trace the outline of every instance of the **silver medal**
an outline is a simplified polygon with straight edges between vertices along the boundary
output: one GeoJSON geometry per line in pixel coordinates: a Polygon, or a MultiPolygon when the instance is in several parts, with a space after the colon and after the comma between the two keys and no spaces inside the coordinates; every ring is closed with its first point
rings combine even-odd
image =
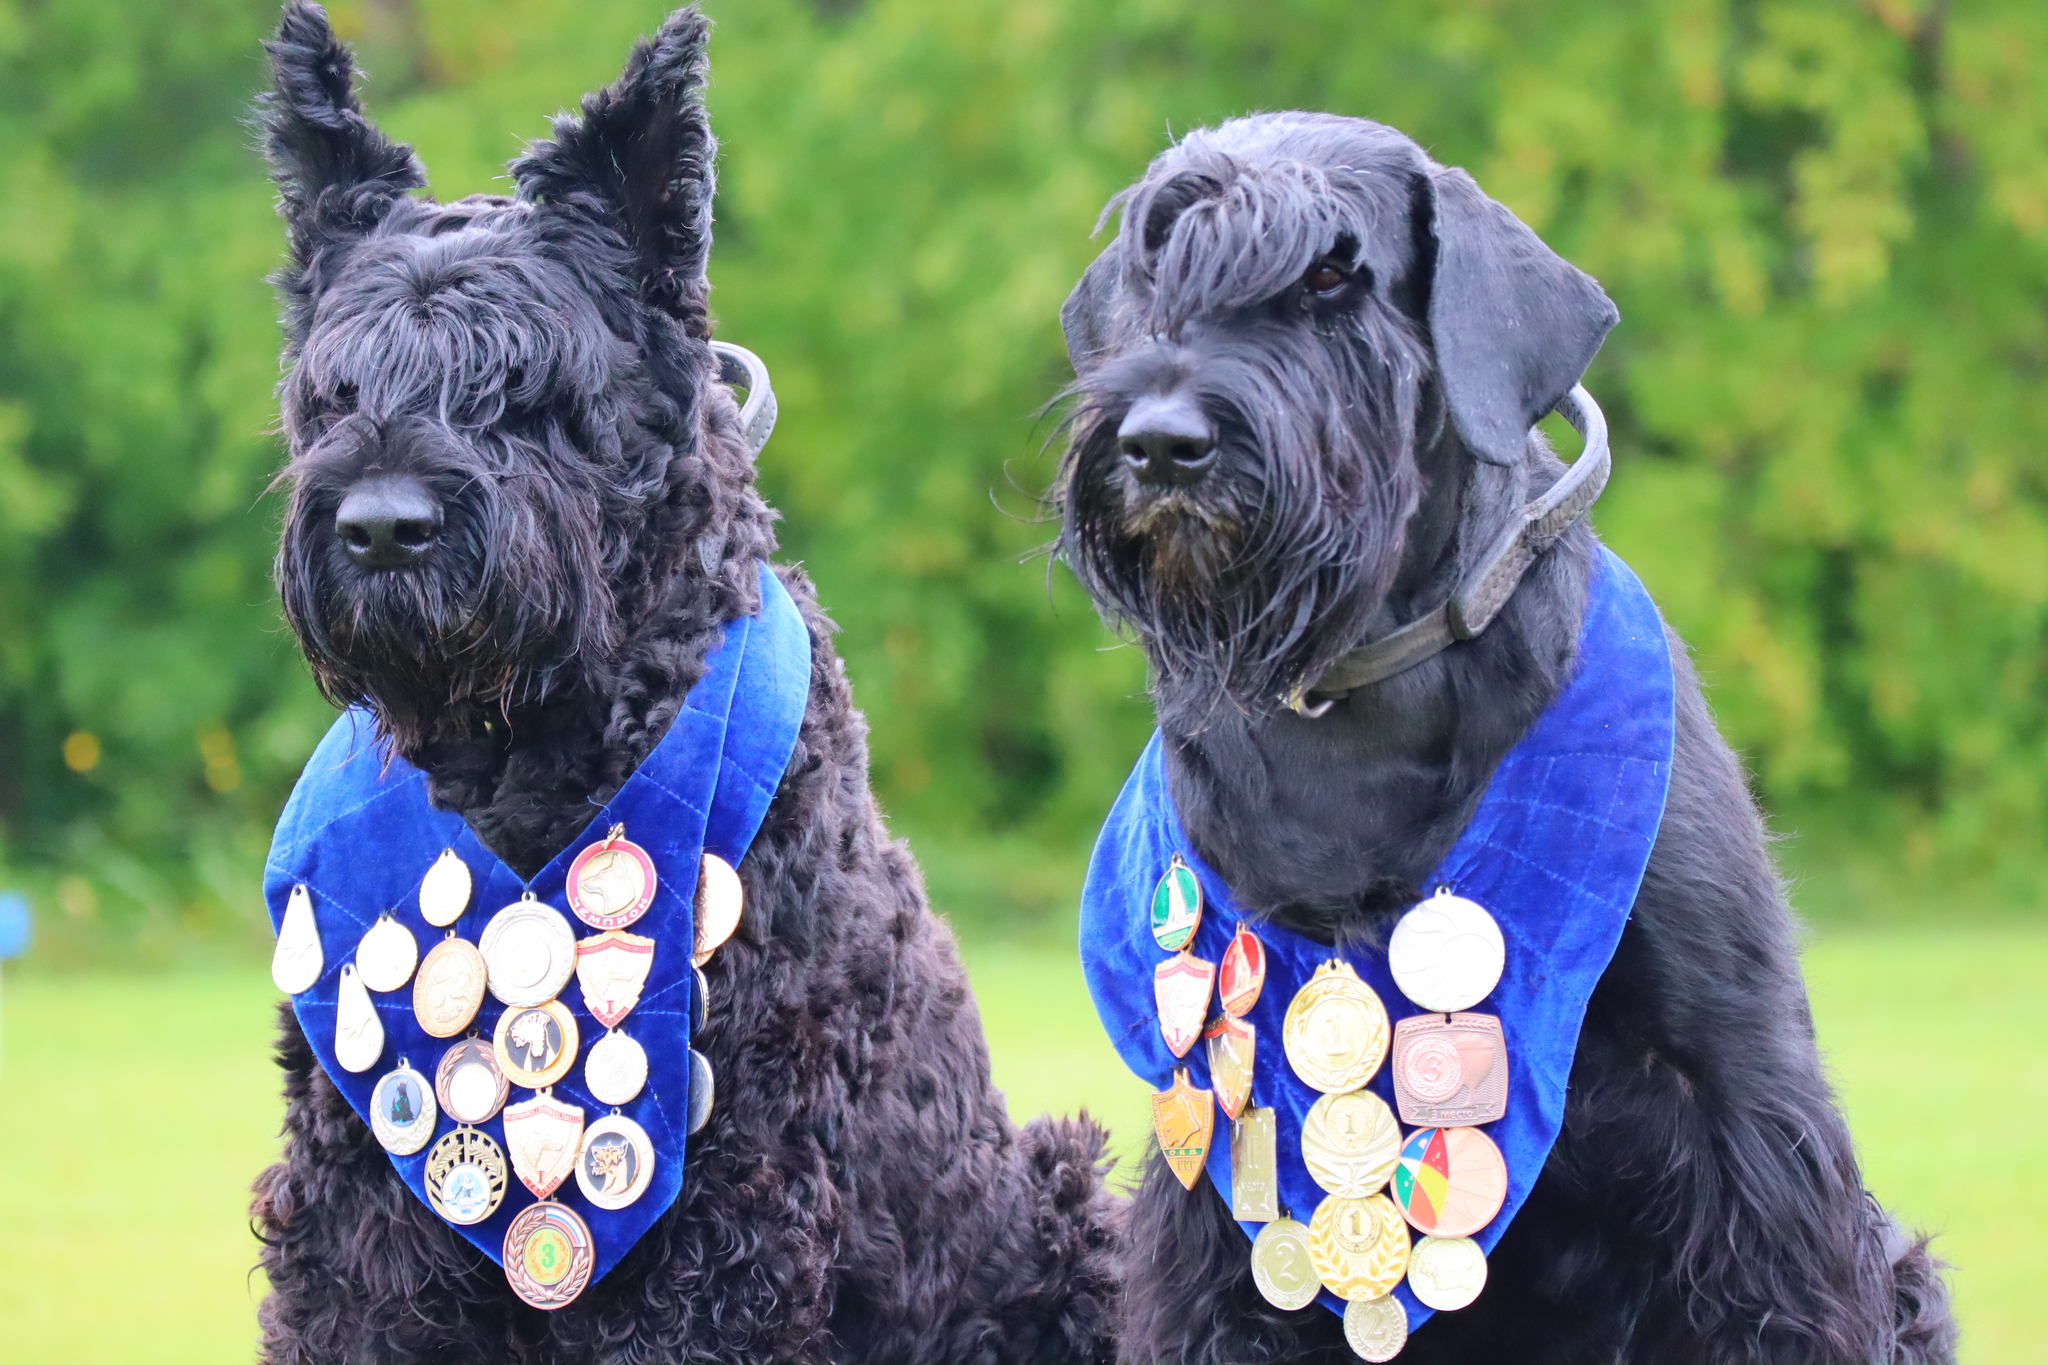
{"type": "Polygon", "coordinates": [[[693,1048],[689,1051],[691,1072],[689,1084],[687,1133],[693,1135],[702,1129],[709,1120],[715,1098],[715,1079],[711,1065],[705,1055],[693,1048]]]}
{"type": "Polygon", "coordinates": [[[398,990],[409,981],[417,965],[419,955],[416,941],[410,930],[388,913],[379,918],[364,935],[358,945],[354,960],[359,977],[370,990],[385,992],[398,990]]]}
{"type": "Polygon", "coordinates": [[[360,1073],[374,1066],[383,1052],[385,1040],[384,1031],[368,992],[353,964],[345,964],[340,971],[337,998],[334,1048],[337,1062],[347,1071],[360,1073]]]}
{"type": "Polygon", "coordinates": [[[528,893],[523,899],[498,911],[487,925],[478,943],[487,965],[489,990],[500,1002],[513,1006],[536,1006],[554,998],[575,972],[575,934],[565,916],[528,893]]]}
{"type": "Polygon", "coordinates": [[[472,876],[467,866],[452,849],[445,849],[425,875],[419,891],[419,905],[423,917],[430,925],[443,928],[453,925],[467,909],[472,892],[472,876]]]}
{"type": "Polygon", "coordinates": [[[308,889],[302,884],[292,887],[274,950],[272,966],[273,981],[279,989],[289,995],[296,995],[311,987],[322,975],[324,959],[308,889]]]}
{"type": "Polygon", "coordinates": [[[607,1033],[592,1046],[584,1061],[586,1087],[594,1099],[605,1105],[624,1105],[638,1096],[644,1087],[648,1074],[648,1058],[642,1045],[625,1033],[614,1030],[607,1033]]]}
{"type": "Polygon", "coordinates": [[[1441,890],[1404,914],[1388,943],[1388,966],[1397,985],[1412,1002],[1430,1012],[1451,1013],[1466,1010],[1486,997],[1499,982],[1506,958],[1502,933],[1491,915],[1476,902],[1441,890]]]}
{"type": "Polygon", "coordinates": [[[371,1128],[379,1143],[395,1155],[410,1155],[419,1151],[432,1139],[439,1115],[431,1085],[425,1076],[411,1068],[407,1060],[402,1058],[398,1067],[380,1078],[372,1093],[370,1104],[371,1128]]]}

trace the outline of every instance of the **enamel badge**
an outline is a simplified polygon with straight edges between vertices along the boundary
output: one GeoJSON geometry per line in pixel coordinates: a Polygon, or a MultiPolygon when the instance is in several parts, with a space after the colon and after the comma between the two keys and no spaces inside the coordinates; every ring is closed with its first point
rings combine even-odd
{"type": "Polygon", "coordinates": [[[1266,972],[1266,954],[1261,940],[1247,927],[1241,926],[1226,949],[1219,967],[1218,993],[1222,1007],[1231,1016],[1242,1017],[1252,1009],[1261,994],[1266,972]]]}
{"type": "Polygon", "coordinates": [[[508,1107],[503,1112],[505,1139],[514,1173],[538,1199],[546,1199],[573,1173],[583,1134],[583,1109],[543,1095],[508,1107]]]}
{"type": "Polygon", "coordinates": [[[658,883],[652,860],[643,848],[624,837],[624,825],[614,825],[605,839],[583,849],[572,863],[567,876],[566,894],[572,911],[590,927],[602,930],[623,928],[638,920],[650,906],[658,883]]]}
{"type": "Polygon", "coordinates": [[[609,1210],[621,1209],[637,1200],[652,1182],[655,1159],[654,1148],[645,1130],[631,1119],[615,1114],[597,1120],[585,1133],[575,1169],[576,1182],[583,1196],[594,1206],[609,1210]]]}
{"type": "Polygon", "coordinates": [[[1396,1097],[1403,1122],[1420,1127],[1468,1127],[1497,1121],[1505,1115],[1508,1089],[1508,1063],[1501,1022],[1496,1016],[1459,1012],[1450,1016],[1424,1015],[1401,1020],[1395,1027],[1391,1064],[1396,1097]]]}
{"type": "Polygon", "coordinates": [[[573,1014],[558,1001],[552,1000],[537,1006],[507,1009],[500,1017],[493,1038],[493,1053],[498,1066],[510,1082],[535,1090],[551,1085],[565,1076],[575,1061],[579,1045],[578,1027],[573,1014]]]}
{"type": "Polygon", "coordinates": [[[1251,1023],[1225,1015],[1216,1019],[1204,1032],[1211,1080],[1218,1101],[1227,1116],[1234,1120],[1243,1113],[1250,1097],[1254,1068],[1256,1029],[1251,1023]]]}
{"type": "Polygon", "coordinates": [[[1162,1156],[1184,1186],[1191,1190],[1202,1172],[1213,1136],[1214,1108],[1212,1092],[1191,1086],[1186,1069],[1176,1069],[1172,1085],[1167,1090],[1156,1092],[1151,1096],[1156,1135],[1162,1156]]]}
{"type": "Polygon", "coordinates": [[[1151,926],[1153,935],[1160,948],[1169,952],[1179,952],[1192,940],[1199,926],[1203,907],[1202,893],[1197,876],[1176,852],[1154,891],[1151,909],[1151,926]]]}
{"type": "Polygon", "coordinates": [[[1162,1035],[1174,1057],[1184,1057],[1202,1032],[1215,977],[1214,965],[1182,952],[1160,964],[1155,970],[1155,996],[1162,1035]]]}
{"type": "Polygon", "coordinates": [[[638,1002],[651,968],[656,940],[614,929],[582,940],[576,944],[576,973],[587,1010],[608,1029],[617,1026],[638,1002]]]}

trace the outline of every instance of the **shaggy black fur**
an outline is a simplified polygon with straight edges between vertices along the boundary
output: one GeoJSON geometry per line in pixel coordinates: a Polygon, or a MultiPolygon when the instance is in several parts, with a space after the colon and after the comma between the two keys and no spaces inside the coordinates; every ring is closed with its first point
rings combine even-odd
{"type": "MultiPolygon", "coordinates": [[[[1569,678],[1594,539],[1582,526],[1538,563],[1490,630],[1309,720],[1282,709],[1279,699],[1343,652],[1433,608],[1524,502],[1564,468],[1528,429],[1575,382],[1617,316],[1596,284],[1560,260],[1462,172],[1436,165],[1402,134],[1361,120],[1297,113],[1248,118],[1187,136],[1120,197],[1122,226],[1062,313],[1077,374],[1076,415],[1059,487],[1063,555],[1112,622],[1134,631],[1151,661],[1173,792],[1195,845],[1257,914],[1324,940],[1377,941],[1454,842],[1497,763],[1569,678]],[[1137,403],[1180,396],[1207,427],[1215,448],[1165,479],[1124,423],[1137,403]]],[[[1400,1356],[1405,1363],[1946,1362],[1954,1341],[1937,1264],[1868,1198],[1815,1048],[1790,917],[1736,759],[1717,735],[1681,642],[1672,639],[1679,684],[1675,767],[1665,819],[1632,918],[1584,1020],[1562,1134],[1532,1196],[1491,1257],[1491,1281],[1476,1305],[1427,1322],[1400,1356]]],[[[1352,1360],[1332,1313],[1271,1309],[1253,1288],[1244,1237],[1207,1181],[1188,1193],[1154,1156],[1129,1216],[1121,1355],[1138,1363],[1352,1360]]]]}
{"type": "MultiPolygon", "coordinates": [[[[666,731],[721,626],[758,605],[754,562],[774,550],[773,515],[756,494],[731,395],[714,380],[705,276],[715,145],[701,104],[707,21],[686,8],[634,51],[623,76],[512,165],[519,195],[440,204],[408,194],[425,182],[413,153],[376,133],[356,104],[349,56],[314,5],[292,4],[269,48],[277,87],[258,110],[291,232],[292,260],[281,276],[289,373],[281,388],[290,502],[276,571],[288,618],[329,697],[371,706],[399,752],[428,772],[435,803],[459,813],[515,869],[536,870],[581,830],[666,731]],[[337,513],[352,490],[397,485],[426,507],[396,567],[374,567],[337,535],[337,513]]],[[[1101,1130],[1084,1119],[1013,1128],[991,1079],[977,1014],[948,930],[929,912],[916,866],[883,827],[867,786],[865,735],[808,580],[780,571],[810,626],[815,665],[802,735],[767,820],[741,870],[750,913],[709,966],[711,1022],[698,1043],[719,1075],[717,1108],[690,1148],[682,1198],[614,1271],[558,1313],[523,1307],[494,1265],[407,1192],[376,1142],[320,1070],[287,1008],[279,1048],[287,1098],[285,1157],[259,1179],[253,1217],[265,1244],[264,1359],[277,1362],[511,1361],[1046,1361],[1102,1358],[1110,1319],[1101,1130]]]]}

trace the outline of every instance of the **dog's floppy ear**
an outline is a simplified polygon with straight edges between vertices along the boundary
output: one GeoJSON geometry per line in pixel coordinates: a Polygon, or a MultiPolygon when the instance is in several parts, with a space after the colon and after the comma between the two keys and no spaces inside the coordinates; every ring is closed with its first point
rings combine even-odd
{"type": "Polygon", "coordinates": [[[425,172],[409,146],[390,141],[367,120],[355,93],[351,52],[334,36],[322,7],[303,0],[286,5],[274,36],[267,44],[275,88],[258,98],[255,115],[290,231],[294,259],[303,269],[329,241],[358,237],[373,229],[400,195],[426,184],[425,172]]]}
{"type": "Polygon", "coordinates": [[[555,119],[553,141],[537,141],[510,167],[524,199],[599,218],[617,230],[637,253],[644,299],[678,317],[692,336],[709,336],[705,273],[710,248],[716,147],[702,99],[707,73],[706,46],[710,24],[694,5],[672,13],[654,38],[637,43],[617,83],[582,100],[581,117],[562,115],[555,119]]]}
{"type": "Polygon", "coordinates": [[[1088,267],[1061,307],[1060,321],[1071,365],[1078,375],[1088,359],[1110,341],[1112,318],[1122,274],[1118,243],[1112,242],[1088,267]]]}
{"type": "Polygon", "coordinates": [[[1577,383],[1620,314],[1595,280],[1558,256],[1505,207],[1489,198],[1463,169],[1439,167],[1431,169],[1435,255],[1428,318],[1441,379],[1457,432],[1481,460],[1507,466],[1522,459],[1529,429],[1577,383]]]}

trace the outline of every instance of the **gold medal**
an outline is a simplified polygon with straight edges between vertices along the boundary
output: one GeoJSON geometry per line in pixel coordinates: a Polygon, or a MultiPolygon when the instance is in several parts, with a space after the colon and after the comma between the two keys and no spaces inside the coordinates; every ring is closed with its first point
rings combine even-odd
{"type": "Polygon", "coordinates": [[[292,888],[273,953],[272,970],[274,984],[287,995],[296,995],[311,987],[322,976],[324,959],[308,888],[300,883],[292,888]]]}
{"type": "Polygon", "coordinates": [[[376,1010],[353,963],[341,967],[337,992],[334,1050],[337,1062],[347,1071],[358,1073],[370,1069],[380,1059],[385,1043],[385,1034],[376,1010]]]}
{"type": "Polygon", "coordinates": [[[693,963],[701,967],[734,933],[742,917],[744,902],[743,887],[734,869],[715,854],[705,852],[702,856],[694,906],[696,924],[693,963]]]}
{"type": "Polygon", "coordinates": [[[488,986],[492,995],[508,1006],[534,1006],[554,998],[575,971],[575,935],[566,917],[528,893],[519,901],[498,911],[486,926],[478,945],[487,965],[488,986]]]}
{"type": "Polygon", "coordinates": [[[1183,951],[1161,963],[1155,970],[1155,1001],[1159,1014],[1162,1035],[1174,1057],[1184,1057],[1201,1033],[1206,1019],[1216,970],[1212,965],[1183,951]]]}
{"type": "Polygon", "coordinates": [[[612,1030],[601,1037],[587,1053],[584,1063],[585,1086],[593,1098],[606,1105],[624,1105],[637,1097],[645,1085],[648,1074],[648,1058],[642,1045],[623,1032],[612,1030]]]}
{"type": "Polygon", "coordinates": [[[595,1122],[585,1132],[575,1168],[576,1184],[586,1200],[597,1207],[609,1210],[624,1208],[638,1199],[652,1183],[656,1152],[645,1130],[632,1120],[614,1113],[595,1122]]]}
{"type": "Polygon", "coordinates": [[[531,1205],[513,1219],[504,1239],[503,1262],[509,1284],[522,1300],[538,1309],[553,1310],[572,1302],[589,1283],[594,1261],[594,1243],[588,1226],[573,1210],[552,1200],[531,1205]]]}
{"type": "Polygon", "coordinates": [[[410,1155],[422,1149],[432,1138],[438,1117],[438,1110],[430,1087],[425,1077],[410,1067],[408,1061],[402,1058],[397,1068],[381,1077],[373,1089],[370,1102],[370,1117],[373,1134],[385,1149],[397,1155],[410,1155]]]}
{"type": "Polygon", "coordinates": [[[1353,1300],[1347,1303],[1344,1319],[1344,1328],[1347,1344],[1361,1359],[1380,1365],[1393,1360],[1405,1345],[1408,1333],[1405,1311],[1399,1301],[1388,1295],[1373,1299],[1353,1300]]]}
{"type": "Polygon", "coordinates": [[[1175,853],[1166,872],[1156,886],[1151,908],[1152,933],[1159,947],[1167,952],[1180,952],[1191,942],[1199,926],[1203,910],[1203,899],[1199,880],[1179,854],[1175,853]]]}
{"type": "Polygon", "coordinates": [[[1497,984],[1504,968],[1505,944],[1498,925],[1482,905],[1441,890],[1405,913],[1388,941],[1388,968],[1401,992],[1422,1009],[1443,1014],[1466,1010],[1487,996],[1497,984]]]}
{"type": "Polygon", "coordinates": [[[444,1054],[436,1072],[435,1092],[441,1109],[459,1124],[472,1125],[485,1122],[498,1113],[509,1095],[509,1084],[495,1057],[492,1045],[472,1036],[453,1045],[444,1054]]]}
{"type": "Polygon", "coordinates": [[[1485,1014],[1460,1013],[1447,1016],[1423,1015],[1401,1020],[1395,1027],[1390,1063],[1396,1098],[1403,1122],[1420,1127],[1468,1127],[1497,1121],[1505,1115],[1509,1076],[1502,1026],[1498,1018],[1485,1014]]]}
{"type": "Polygon", "coordinates": [[[1256,1030],[1250,1023],[1225,1015],[1218,1018],[1204,1032],[1211,1078],[1217,1099],[1227,1116],[1235,1120],[1243,1111],[1249,1101],[1254,1073],[1256,1030]]]}
{"type": "Polygon", "coordinates": [[[1368,1091],[1324,1095],[1310,1109],[1303,1122],[1301,1142],[1305,1164],[1318,1185],[1330,1194],[1358,1198],[1377,1193],[1387,1182],[1398,1161],[1401,1145],[1400,1129],[1390,1108],[1376,1095],[1368,1091]]]}
{"type": "Polygon", "coordinates": [[[467,909],[472,892],[472,876],[466,864],[450,849],[445,849],[425,875],[419,891],[418,900],[423,919],[433,927],[446,928],[453,925],[467,909]]]}
{"type": "Polygon", "coordinates": [[[1321,1284],[1346,1300],[1371,1299],[1387,1296],[1406,1274],[1409,1263],[1409,1237],[1407,1228],[1391,1203],[1383,1194],[1359,1198],[1332,1195],[1321,1202],[1309,1224],[1309,1246],[1321,1284]]]}
{"type": "Polygon", "coordinates": [[[1266,956],[1262,941],[1247,927],[1241,926],[1227,948],[1220,963],[1218,989],[1220,1004],[1229,1015],[1241,1017],[1251,1010],[1262,992],[1266,969],[1266,956]]]}
{"type": "Polygon", "coordinates": [[[509,1008],[499,1017],[493,1040],[494,1060],[510,1082],[535,1090],[550,1086],[567,1073],[575,1061],[579,1045],[578,1027],[572,1013],[558,1001],[552,1000],[536,1006],[509,1008]]]}
{"type": "Polygon", "coordinates": [[[1251,1263],[1255,1284],[1262,1296],[1275,1306],[1287,1310],[1298,1310],[1314,1303],[1321,1288],[1310,1247],[1308,1227],[1290,1217],[1283,1217],[1267,1224],[1253,1241],[1251,1263]]]}
{"type": "Polygon", "coordinates": [[[606,838],[583,849],[573,861],[567,875],[566,894],[571,910],[585,923],[599,930],[620,929],[638,920],[651,904],[658,882],[652,860],[643,848],[623,837],[624,825],[613,825],[606,838]]]}
{"type": "Polygon", "coordinates": [[[527,1101],[506,1107],[503,1116],[505,1140],[514,1173],[538,1199],[546,1199],[573,1173],[583,1134],[583,1109],[557,1101],[544,1092],[527,1101]]]}
{"type": "Polygon", "coordinates": [[[452,933],[428,952],[413,980],[413,1006],[416,1019],[423,1031],[435,1038],[450,1038],[464,1031],[474,1019],[486,994],[487,966],[478,948],[452,933]]]}
{"type": "Polygon", "coordinates": [[[440,1139],[429,1152],[424,1169],[424,1181],[430,1204],[437,1214],[452,1223],[467,1226],[484,1221],[497,1211],[507,1187],[507,1168],[503,1152],[489,1135],[465,1124],[440,1139]]]}
{"type": "Polygon", "coordinates": [[[1231,1200],[1233,1217],[1240,1221],[1271,1222],[1279,1217],[1277,1197],[1277,1126],[1275,1110],[1249,1105],[1233,1124],[1231,1142],[1232,1191],[1231,1200]]]}
{"type": "Polygon", "coordinates": [[[576,973],[586,1008],[604,1027],[615,1028],[638,1002],[651,968],[656,940],[613,929],[578,941],[575,949],[576,973]]]}
{"type": "Polygon", "coordinates": [[[1346,962],[1334,959],[1321,966],[1290,1002],[1283,1026],[1283,1045],[1290,1064],[1301,1079],[1319,1091],[1338,1093],[1359,1089],[1372,1079],[1385,1057],[1390,1033],[1387,1012],[1378,997],[1346,962]]]}
{"type": "Polygon", "coordinates": [[[354,959],[358,974],[366,987],[379,993],[399,990],[410,980],[418,960],[417,944],[411,932],[387,912],[379,918],[363,936],[358,945],[354,959]]]}
{"type": "Polygon", "coordinates": [[[1486,1285],[1487,1262],[1483,1251],[1475,1241],[1467,1237],[1447,1238],[1424,1236],[1416,1242],[1411,1253],[1408,1282],[1417,1299],[1430,1308],[1441,1311],[1455,1311],[1472,1303],[1486,1285]]]}
{"type": "Polygon", "coordinates": [[[1213,1135],[1214,1107],[1212,1092],[1191,1086],[1185,1068],[1175,1070],[1173,1084],[1166,1090],[1154,1093],[1151,1098],[1156,1134],[1161,1154],[1182,1184],[1191,1191],[1203,1168],[1213,1135]]]}

